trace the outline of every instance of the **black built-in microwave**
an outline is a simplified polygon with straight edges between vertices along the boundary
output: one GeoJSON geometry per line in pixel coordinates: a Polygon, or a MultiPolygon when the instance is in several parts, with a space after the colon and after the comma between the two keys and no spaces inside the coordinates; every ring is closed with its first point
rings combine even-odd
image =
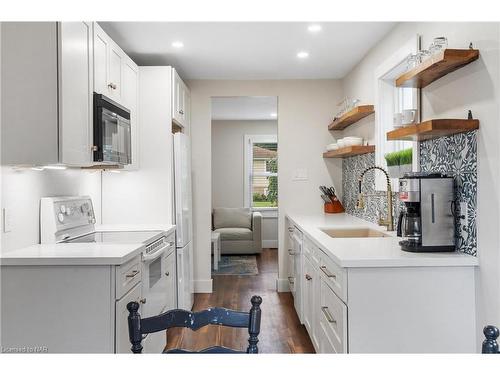
{"type": "Polygon", "coordinates": [[[93,146],[93,156],[94,162],[116,165],[124,165],[132,163],[131,134],[130,111],[124,107],[105,96],[101,94],[94,93],[94,116],[93,137],[94,141],[93,146]]]}

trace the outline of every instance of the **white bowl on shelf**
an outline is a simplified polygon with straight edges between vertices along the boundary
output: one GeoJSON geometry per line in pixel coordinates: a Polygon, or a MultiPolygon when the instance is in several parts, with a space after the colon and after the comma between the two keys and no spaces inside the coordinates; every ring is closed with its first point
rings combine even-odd
{"type": "Polygon", "coordinates": [[[339,148],[337,143],[332,143],[326,146],[326,150],[329,151],[337,150],[339,148]]]}
{"type": "Polygon", "coordinates": [[[345,137],[344,140],[346,146],[361,146],[363,143],[363,138],[359,137],[345,137]]]}

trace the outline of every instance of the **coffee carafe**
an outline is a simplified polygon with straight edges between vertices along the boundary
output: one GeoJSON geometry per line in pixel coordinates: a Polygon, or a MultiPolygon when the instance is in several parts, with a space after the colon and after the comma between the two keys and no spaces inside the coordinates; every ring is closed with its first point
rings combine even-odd
{"type": "Polygon", "coordinates": [[[403,238],[400,242],[402,250],[413,252],[444,252],[455,251],[455,233],[454,218],[452,210],[453,194],[453,178],[442,174],[434,173],[409,173],[399,180],[399,196],[404,205],[398,218],[397,235],[403,238]]]}

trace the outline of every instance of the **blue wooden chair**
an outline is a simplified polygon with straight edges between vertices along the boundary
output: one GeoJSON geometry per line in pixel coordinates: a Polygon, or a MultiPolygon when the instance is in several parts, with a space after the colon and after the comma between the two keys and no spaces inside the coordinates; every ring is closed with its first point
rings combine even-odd
{"type": "Polygon", "coordinates": [[[497,327],[490,325],[484,327],[483,332],[485,336],[485,339],[482,344],[482,353],[487,354],[500,354],[499,346],[497,341],[496,341],[499,336],[499,330],[497,327]]]}
{"type": "MultiPolygon", "coordinates": [[[[138,312],[139,307],[139,303],[135,302],[130,302],[126,305],[129,312],[128,320],[129,338],[132,345],[131,350],[134,353],[141,353],[143,348],[142,343],[143,335],[166,330],[173,327],[185,327],[195,331],[207,325],[218,325],[239,328],[248,328],[249,336],[248,342],[249,342],[246,352],[250,354],[258,353],[258,336],[260,332],[261,312],[260,306],[263,299],[259,296],[253,296],[251,299],[252,306],[249,312],[241,312],[218,307],[196,312],[188,311],[179,309],[171,310],[154,317],[142,318],[138,312]]],[[[202,350],[199,352],[193,352],[182,349],[176,349],[166,350],[162,353],[246,353],[221,346],[213,346],[202,350]]]]}

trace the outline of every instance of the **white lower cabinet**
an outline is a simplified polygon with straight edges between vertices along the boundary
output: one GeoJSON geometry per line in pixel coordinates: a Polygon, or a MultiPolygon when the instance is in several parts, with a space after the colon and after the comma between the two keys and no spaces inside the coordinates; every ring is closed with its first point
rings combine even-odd
{"type": "Polygon", "coordinates": [[[118,353],[131,353],[130,349],[131,345],[129,340],[128,327],[128,317],[129,313],[126,306],[129,302],[134,301],[139,301],[141,298],[141,288],[142,286],[140,282],[134,287],[124,296],[116,302],[116,329],[115,352],[118,353]]]}
{"type": "Polygon", "coordinates": [[[297,310],[317,352],[324,353],[476,353],[475,300],[474,267],[466,266],[372,267],[342,267],[334,260],[329,251],[323,250],[304,232],[301,260],[303,266],[301,277],[295,274],[295,282],[302,286],[294,291],[302,290],[302,308],[297,310]]]}
{"type": "Polygon", "coordinates": [[[333,346],[336,353],[347,353],[347,307],[327,284],[327,283],[322,276],[320,279],[320,312],[319,320],[321,328],[321,335],[324,335],[333,346]]]}

